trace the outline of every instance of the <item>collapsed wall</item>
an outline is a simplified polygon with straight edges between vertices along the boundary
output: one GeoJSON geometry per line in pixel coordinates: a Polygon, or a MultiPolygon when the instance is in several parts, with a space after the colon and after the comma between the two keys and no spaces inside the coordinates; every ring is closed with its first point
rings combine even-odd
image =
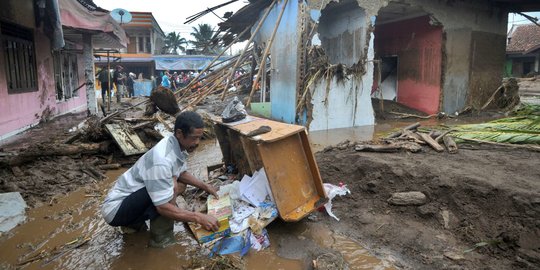
{"type": "MultiPolygon", "coordinates": [[[[346,0],[336,1],[323,0],[306,2],[289,1],[271,49],[270,75],[272,83],[270,94],[272,118],[283,122],[304,124],[312,131],[374,124],[374,114],[371,102],[372,94],[382,85],[380,68],[384,63],[383,58],[393,58],[396,67],[394,83],[390,84],[394,93],[387,98],[430,114],[442,111],[449,113],[457,112],[469,106],[474,107],[484,103],[501,82],[505,51],[506,12],[495,7],[490,2],[478,1],[439,1],[417,0],[392,1],[346,0]]],[[[278,14],[284,3],[280,1],[273,9],[257,35],[256,42],[260,45],[267,43],[276,24],[278,14]]]]}

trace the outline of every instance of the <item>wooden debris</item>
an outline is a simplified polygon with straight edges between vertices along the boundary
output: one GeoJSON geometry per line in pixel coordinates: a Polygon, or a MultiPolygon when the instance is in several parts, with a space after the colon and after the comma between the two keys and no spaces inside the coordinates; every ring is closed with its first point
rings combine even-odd
{"type": "Polygon", "coordinates": [[[452,154],[457,153],[458,149],[457,145],[454,140],[453,140],[451,136],[444,136],[443,139],[445,145],[448,151],[448,152],[452,154]]]}
{"type": "Polygon", "coordinates": [[[144,144],[140,139],[136,133],[126,124],[106,124],[105,126],[108,131],[126,156],[144,153],[148,150],[144,144]]]}
{"type": "Polygon", "coordinates": [[[33,160],[39,157],[50,156],[68,156],[82,154],[95,154],[106,151],[106,143],[101,143],[81,144],[83,143],[75,145],[63,144],[51,144],[37,145],[36,147],[32,147],[15,152],[0,158],[0,166],[17,166],[33,160]]]}
{"type": "Polygon", "coordinates": [[[440,143],[443,138],[444,137],[448,134],[454,131],[455,130],[449,129],[451,130],[448,130],[444,132],[441,134],[436,138],[435,139],[436,142],[440,143]]]}
{"type": "Polygon", "coordinates": [[[112,163],[114,164],[105,164],[96,166],[100,169],[105,170],[112,170],[117,169],[121,167],[121,164],[117,163],[112,163]]]}
{"type": "Polygon", "coordinates": [[[442,152],[444,151],[444,147],[443,147],[427,134],[423,133],[418,133],[426,143],[432,147],[432,148],[438,152],[442,152]]]}
{"type": "Polygon", "coordinates": [[[393,133],[388,136],[387,138],[396,138],[400,136],[403,132],[405,130],[414,130],[420,126],[420,123],[418,122],[415,123],[405,127],[401,130],[393,133]]]}

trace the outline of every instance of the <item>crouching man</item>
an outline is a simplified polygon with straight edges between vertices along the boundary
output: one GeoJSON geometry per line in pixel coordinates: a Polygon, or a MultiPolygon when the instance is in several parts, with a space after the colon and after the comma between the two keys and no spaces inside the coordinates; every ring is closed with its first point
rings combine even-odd
{"type": "Polygon", "coordinates": [[[120,226],[138,230],[146,228],[145,221],[150,219],[150,231],[151,237],[149,245],[153,247],[164,247],[176,243],[173,231],[174,221],[193,222],[201,224],[205,229],[216,231],[219,227],[218,221],[215,217],[200,213],[190,211],[179,208],[176,203],[176,197],[185,191],[186,185],[191,185],[204,190],[217,197],[216,188],[199,180],[187,171],[187,163],[188,152],[193,152],[198,145],[203,134],[204,123],[200,115],[194,112],[184,112],[176,118],[174,130],[174,134],[163,139],[140,158],[132,167],[119,177],[105,199],[101,210],[103,216],[107,223],[113,226],[120,226]]]}

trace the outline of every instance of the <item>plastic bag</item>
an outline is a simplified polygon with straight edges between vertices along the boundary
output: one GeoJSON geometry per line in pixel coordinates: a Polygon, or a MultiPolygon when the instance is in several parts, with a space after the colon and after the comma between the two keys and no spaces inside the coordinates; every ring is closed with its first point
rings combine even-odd
{"type": "Polygon", "coordinates": [[[234,97],[232,101],[227,105],[221,115],[222,117],[222,121],[225,123],[235,122],[243,119],[247,117],[247,112],[244,107],[244,106],[240,100],[236,97],[234,97]]]}
{"type": "Polygon", "coordinates": [[[337,195],[344,196],[342,195],[351,194],[350,190],[345,186],[347,185],[342,185],[338,186],[327,183],[323,183],[324,188],[329,200],[324,206],[328,214],[332,217],[339,221],[339,217],[338,219],[332,212],[332,199],[337,195]]]}

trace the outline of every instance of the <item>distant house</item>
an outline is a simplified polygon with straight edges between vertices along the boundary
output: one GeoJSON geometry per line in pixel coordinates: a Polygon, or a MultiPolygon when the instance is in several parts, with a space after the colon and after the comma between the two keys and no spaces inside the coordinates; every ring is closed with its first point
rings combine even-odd
{"type": "Polygon", "coordinates": [[[0,141],[50,118],[71,112],[86,111],[90,114],[97,114],[97,108],[94,87],[93,57],[92,46],[96,45],[119,48],[127,46],[127,39],[124,32],[108,13],[98,8],[89,0],[56,0],[44,1],[22,0],[4,0],[0,9],[0,141]]]}
{"type": "MultiPolygon", "coordinates": [[[[148,78],[154,74],[155,70],[155,64],[153,56],[160,54],[165,44],[165,34],[155,19],[151,12],[130,12],[132,16],[132,20],[127,23],[123,23],[121,26],[125,31],[129,39],[129,43],[127,47],[119,50],[119,53],[110,54],[109,61],[116,61],[110,65],[113,67],[120,63],[124,67],[126,72],[132,72],[137,75],[142,73],[144,78],[148,78]]],[[[96,62],[96,66],[101,68],[107,66],[107,61],[106,54],[101,53],[99,58],[96,62]]],[[[102,49],[95,46],[93,47],[97,49],[102,49]]]]}
{"type": "Polygon", "coordinates": [[[508,35],[506,51],[506,56],[507,60],[506,64],[505,75],[515,77],[524,77],[531,74],[539,74],[540,68],[540,26],[533,24],[529,24],[525,25],[517,25],[513,26],[508,35]]]}

